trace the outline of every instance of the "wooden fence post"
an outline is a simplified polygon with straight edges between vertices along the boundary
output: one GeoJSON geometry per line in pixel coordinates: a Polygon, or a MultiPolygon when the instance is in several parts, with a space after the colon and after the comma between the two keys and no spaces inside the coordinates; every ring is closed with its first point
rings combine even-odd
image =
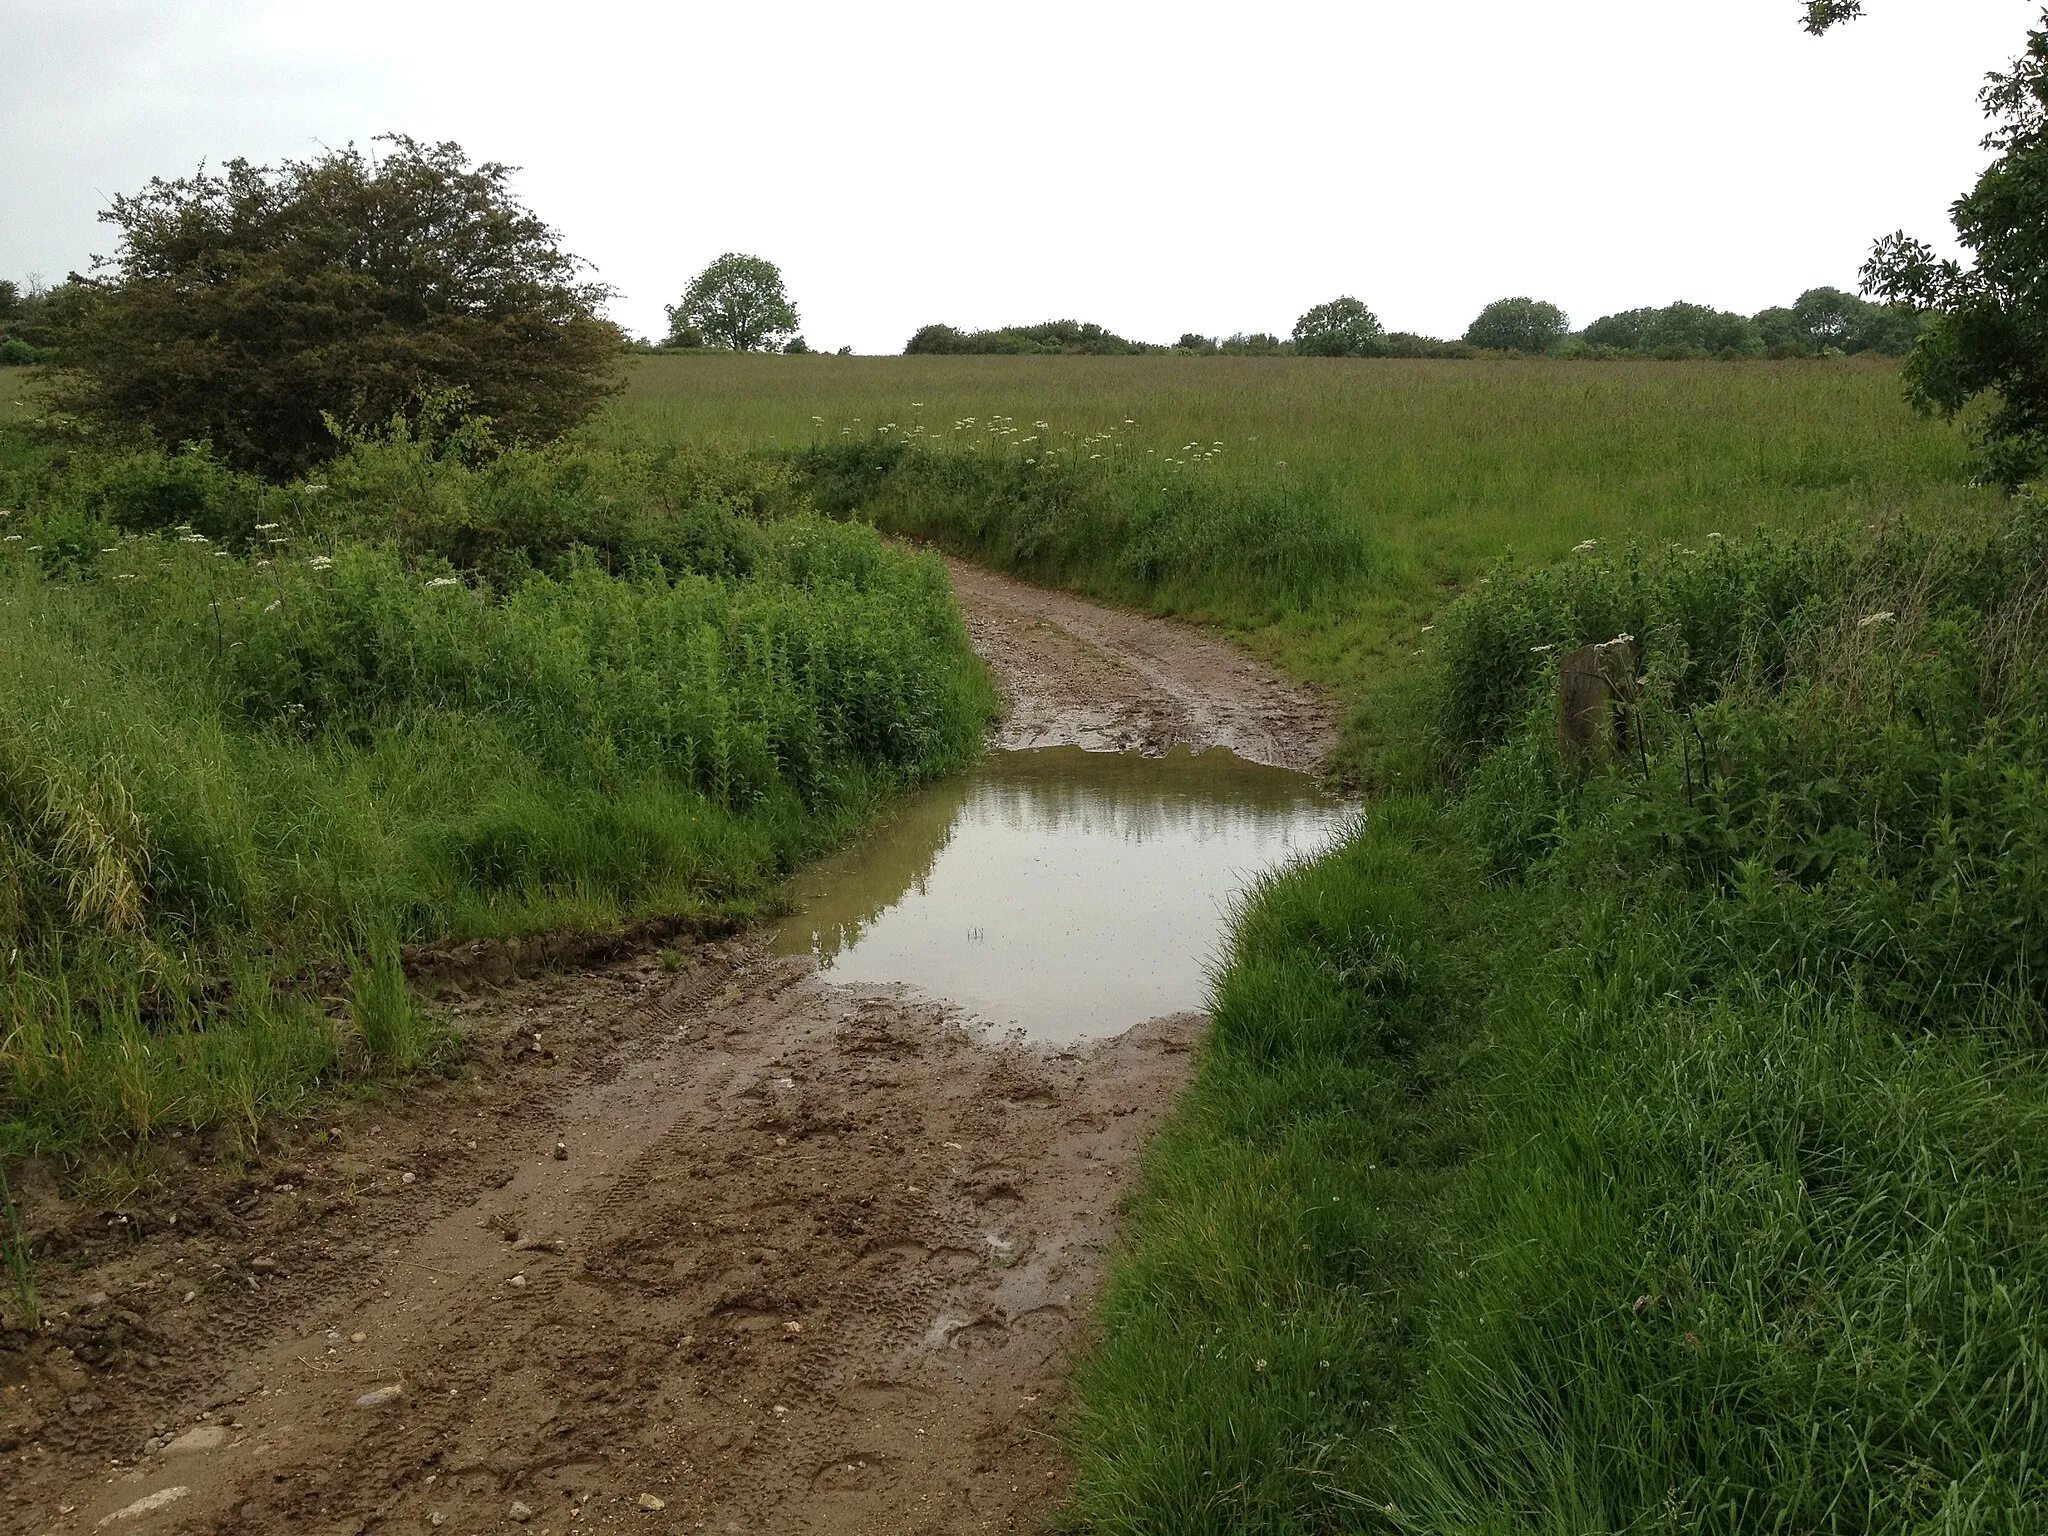
{"type": "Polygon", "coordinates": [[[1569,767],[1588,769],[1628,751],[1634,722],[1634,707],[1639,696],[1637,647],[1632,636],[1623,634],[1610,641],[1584,646],[1567,653],[1561,660],[1559,678],[1558,746],[1561,760],[1569,767]]]}

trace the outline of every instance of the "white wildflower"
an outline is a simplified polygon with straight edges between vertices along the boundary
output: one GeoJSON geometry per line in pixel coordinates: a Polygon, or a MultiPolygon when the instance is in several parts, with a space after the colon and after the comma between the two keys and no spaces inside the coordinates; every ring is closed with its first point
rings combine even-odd
{"type": "Polygon", "coordinates": [[[1896,616],[1892,610],[1881,610],[1865,616],[1857,621],[1858,629],[1865,629],[1892,621],[1896,616]]]}
{"type": "Polygon", "coordinates": [[[265,614],[277,611],[282,607],[282,599],[273,600],[262,609],[265,614]]]}
{"type": "Polygon", "coordinates": [[[333,564],[332,558],[324,555],[317,555],[310,558],[308,562],[310,568],[317,571],[324,571],[331,568],[333,564]]]}
{"type": "Polygon", "coordinates": [[[1581,553],[1591,551],[1597,547],[1597,540],[1589,538],[1574,546],[1573,553],[1581,553]]]}
{"type": "Polygon", "coordinates": [[[453,587],[461,585],[460,579],[452,576],[444,576],[431,579],[425,584],[430,588],[442,588],[453,587]]]}

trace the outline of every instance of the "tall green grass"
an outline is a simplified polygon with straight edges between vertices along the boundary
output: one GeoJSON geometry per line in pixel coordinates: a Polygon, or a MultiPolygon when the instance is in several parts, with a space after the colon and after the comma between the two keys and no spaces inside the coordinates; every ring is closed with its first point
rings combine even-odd
{"type": "MultiPolygon", "coordinates": [[[[1969,445],[1958,427],[1918,418],[1905,406],[1894,364],[1858,359],[1725,364],[1237,358],[672,357],[637,362],[624,397],[593,430],[623,440],[718,442],[772,449],[812,463],[824,500],[851,484],[864,514],[887,528],[1087,591],[1225,625],[1286,666],[1355,700],[1405,673],[1441,610],[1508,551],[1541,564],[1588,540],[1697,545],[1706,535],[1875,521],[1908,509],[1939,519],[1984,515],[1997,497],[1968,487],[1969,445]],[[872,445],[913,436],[932,446],[930,459],[906,458],[901,480],[864,478],[872,445]],[[1058,488],[1045,485],[1045,448],[1060,449],[1058,488]]],[[[1384,728],[1378,707],[1353,730],[1354,756],[1384,728]]]]}
{"type": "Polygon", "coordinates": [[[356,445],[315,483],[267,488],[220,470],[202,452],[100,455],[17,444],[0,461],[0,501],[16,502],[0,544],[0,1128],[3,1150],[101,1141],[175,1124],[248,1123],[337,1072],[416,1069],[436,1059],[435,1032],[405,997],[396,944],[609,925],[629,916],[743,914],[792,865],[837,839],[894,787],[955,768],[974,753],[991,702],[938,563],[804,510],[772,468],[679,453],[486,453],[468,428],[431,443],[405,434],[356,445]],[[338,1032],[316,983],[338,970],[351,976],[338,1032]]]}
{"type": "Polygon", "coordinates": [[[2048,1520],[2048,1406],[2037,1345],[2048,1301],[2048,990],[2037,957],[2048,924],[2047,517],[2025,503],[1990,527],[1856,529],[1504,572],[1447,614],[1430,687],[1443,790],[1378,807],[1349,849],[1266,886],[1242,919],[1195,1092],[1157,1148],[1082,1387],[1080,1511],[1096,1530],[1501,1532],[2024,1531],[2048,1520]],[[1646,683],[1636,760],[1589,774],[1560,767],[1554,744],[1555,655],[1625,628],[1642,642],[1646,683]]]}

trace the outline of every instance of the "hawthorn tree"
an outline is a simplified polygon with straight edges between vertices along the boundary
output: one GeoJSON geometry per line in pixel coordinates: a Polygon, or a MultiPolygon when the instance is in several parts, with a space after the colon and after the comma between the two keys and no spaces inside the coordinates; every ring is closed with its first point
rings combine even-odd
{"type": "Polygon", "coordinates": [[[760,257],[728,252],[710,263],[690,284],[679,304],[666,307],[671,326],[669,345],[686,345],[680,338],[693,329],[708,345],[737,351],[778,350],[794,337],[801,321],[786,293],[782,276],[776,265],[760,257]]]}
{"type": "Polygon", "coordinates": [[[600,312],[611,290],[585,279],[585,265],[559,247],[557,233],[511,194],[512,168],[492,161],[473,166],[460,146],[389,135],[375,158],[351,147],[271,168],[233,159],[218,173],[151,182],[101,215],[120,232],[116,255],[98,260],[61,339],[52,403],[90,420],[152,432],[166,443],[205,440],[231,465],[278,479],[301,473],[340,449],[330,424],[377,424],[417,413],[426,399],[460,399],[465,410],[490,419],[499,438],[544,442],[577,424],[616,388],[622,335],[600,312]]]}

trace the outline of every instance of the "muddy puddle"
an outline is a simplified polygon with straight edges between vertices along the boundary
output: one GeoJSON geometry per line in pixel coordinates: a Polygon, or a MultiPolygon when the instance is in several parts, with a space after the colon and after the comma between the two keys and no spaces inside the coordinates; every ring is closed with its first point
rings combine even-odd
{"type": "Polygon", "coordinates": [[[910,796],[857,843],[799,875],[789,890],[797,910],[775,932],[778,953],[815,953],[829,982],[902,983],[1035,1040],[1063,1044],[1113,1034],[1142,1021],[1205,1007],[1210,971],[1222,952],[1232,900],[1260,873],[1330,846],[1349,825],[1355,812],[1306,775],[1251,763],[1222,748],[1157,757],[1058,747],[990,753],[973,772],[910,796]]]}

